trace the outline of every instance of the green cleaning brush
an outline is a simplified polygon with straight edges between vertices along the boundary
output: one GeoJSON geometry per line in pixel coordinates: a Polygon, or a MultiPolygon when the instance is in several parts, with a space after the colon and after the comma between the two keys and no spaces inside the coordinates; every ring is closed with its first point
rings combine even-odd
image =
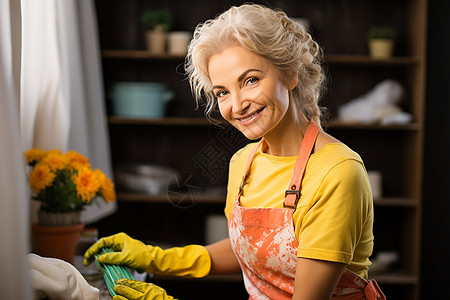
{"type": "Polygon", "coordinates": [[[111,296],[115,296],[116,294],[114,290],[115,282],[117,280],[123,278],[134,280],[134,278],[130,271],[125,266],[108,264],[100,263],[97,259],[100,255],[111,252],[114,252],[114,250],[109,248],[104,248],[100,253],[96,255],[95,263],[97,267],[102,273],[111,296]]]}

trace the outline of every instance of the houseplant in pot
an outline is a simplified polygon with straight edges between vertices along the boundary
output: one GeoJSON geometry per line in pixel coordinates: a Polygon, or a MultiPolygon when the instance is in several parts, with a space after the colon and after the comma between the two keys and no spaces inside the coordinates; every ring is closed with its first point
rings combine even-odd
{"type": "Polygon", "coordinates": [[[25,152],[25,157],[29,170],[29,184],[32,191],[32,199],[40,203],[38,214],[38,222],[32,224],[33,245],[37,253],[43,256],[54,257],[72,262],[75,248],[84,225],[80,221],[80,214],[86,206],[102,199],[107,202],[115,201],[114,183],[100,170],[93,170],[88,160],[82,155],[73,150],[63,154],[60,150],[43,151],[36,147],[25,152]]]}
{"type": "Polygon", "coordinates": [[[370,57],[378,59],[383,59],[390,58],[392,55],[397,35],[395,28],[391,26],[373,26],[367,34],[367,38],[368,42],[370,57]]]}
{"type": "Polygon", "coordinates": [[[165,53],[167,33],[172,27],[173,19],[172,13],[166,9],[160,9],[158,10],[149,10],[144,12],[141,17],[141,21],[146,30],[145,36],[146,38],[147,49],[154,54],[161,54],[165,53]]]}

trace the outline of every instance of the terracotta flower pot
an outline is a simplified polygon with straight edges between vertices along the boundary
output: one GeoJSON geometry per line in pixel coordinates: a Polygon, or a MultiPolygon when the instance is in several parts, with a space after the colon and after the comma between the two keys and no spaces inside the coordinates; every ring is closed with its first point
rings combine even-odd
{"type": "Polygon", "coordinates": [[[35,252],[41,256],[57,258],[73,264],[73,260],[76,246],[79,240],[81,232],[85,228],[83,223],[67,226],[43,226],[37,223],[32,223],[32,232],[33,248],[35,252]]]}

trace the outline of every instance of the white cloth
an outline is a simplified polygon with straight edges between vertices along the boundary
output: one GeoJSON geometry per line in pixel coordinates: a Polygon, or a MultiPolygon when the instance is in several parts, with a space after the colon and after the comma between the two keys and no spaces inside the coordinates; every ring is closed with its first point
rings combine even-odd
{"type": "Polygon", "coordinates": [[[37,299],[44,299],[48,298],[52,300],[99,300],[99,291],[97,288],[90,286],[84,278],[76,268],[70,264],[62,260],[54,258],[47,258],[34,254],[28,254],[31,272],[32,284],[37,299]]]}
{"type": "Polygon", "coordinates": [[[373,89],[341,106],[338,111],[338,115],[339,119],[347,121],[355,121],[368,123],[379,122],[384,125],[396,123],[397,124],[404,124],[409,122],[413,119],[411,115],[402,111],[398,104],[404,96],[404,89],[402,85],[395,80],[387,79],[377,84],[373,89]]]}

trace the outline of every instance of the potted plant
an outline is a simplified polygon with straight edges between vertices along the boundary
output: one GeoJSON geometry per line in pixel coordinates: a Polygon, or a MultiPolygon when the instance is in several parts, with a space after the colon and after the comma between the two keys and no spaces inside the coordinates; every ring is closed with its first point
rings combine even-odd
{"type": "Polygon", "coordinates": [[[369,45],[369,51],[372,58],[383,59],[390,58],[392,55],[397,34],[395,28],[391,26],[373,26],[367,34],[367,37],[369,45]]]}
{"type": "Polygon", "coordinates": [[[166,44],[167,32],[171,29],[173,21],[172,13],[166,9],[160,9],[158,10],[152,10],[146,11],[142,14],[141,19],[142,24],[146,29],[146,37],[147,49],[151,52],[155,54],[162,54],[165,52],[166,44]]]}
{"type": "Polygon", "coordinates": [[[72,263],[76,244],[85,225],[80,222],[80,215],[84,208],[101,198],[106,202],[115,201],[114,183],[99,169],[93,170],[88,160],[83,156],[75,151],[69,151],[64,154],[59,150],[42,151],[36,147],[25,152],[25,157],[29,170],[29,184],[32,191],[32,199],[40,202],[38,213],[38,222],[31,225],[35,251],[40,255],[59,258],[72,263]]]}

